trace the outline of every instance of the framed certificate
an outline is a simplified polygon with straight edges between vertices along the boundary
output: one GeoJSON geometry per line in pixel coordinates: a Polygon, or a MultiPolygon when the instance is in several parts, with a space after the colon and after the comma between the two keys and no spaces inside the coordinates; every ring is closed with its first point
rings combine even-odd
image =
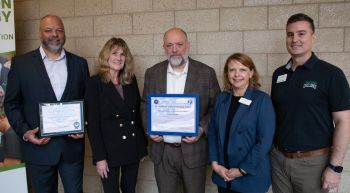
{"type": "Polygon", "coordinates": [[[83,101],[72,101],[68,102],[46,103],[39,103],[40,127],[40,137],[48,137],[52,136],[74,134],[79,133],[83,133],[84,131],[83,101]]]}
{"type": "Polygon", "coordinates": [[[198,100],[198,95],[194,94],[149,94],[148,97],[148,129],[147,133],[154,135],[169,135],[192,136],[198,136],[198,111],[199,107],[198,100]]]}

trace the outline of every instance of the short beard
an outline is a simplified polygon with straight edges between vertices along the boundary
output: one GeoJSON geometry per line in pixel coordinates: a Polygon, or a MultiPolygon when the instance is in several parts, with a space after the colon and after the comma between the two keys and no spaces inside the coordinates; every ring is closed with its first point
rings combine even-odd
{"type": "Polygon", "coordinates": [[[46,49],[47,49],[52,52],[55,53],[62,49],[64,44],[65,44],[65,39],[62,40],[58,43],[60,44],[54,45],[49,43],[50,40],[51,42],[54,38],[55,37],[51,36],[48,39],[48,41],[42,39],[41,42],[42,42],[42,46],[46,49]]]}
{"type": "Polygon", "coordinates": [[[175,67],[181,66],[186,64],[188,60],[188,56],[176,56],[174,55],[169,57],[169,61],[172,66],[177,66],[175,67]]]}

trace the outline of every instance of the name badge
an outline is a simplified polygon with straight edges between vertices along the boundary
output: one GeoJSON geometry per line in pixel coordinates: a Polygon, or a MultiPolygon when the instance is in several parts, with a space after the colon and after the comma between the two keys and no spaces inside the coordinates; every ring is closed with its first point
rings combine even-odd
{"type": "Polygon", "coordinates": [[[249,106],[250,105],[252,101],[248,99],[241,97],[239,101],[239,103],[245,104],[245,105],[249,106]]]}
{"type": "Polygon", "coordinates": [[[282,75],[278,76],[276,83],[285,82],[287,79],[287,74],[282,75]]]}

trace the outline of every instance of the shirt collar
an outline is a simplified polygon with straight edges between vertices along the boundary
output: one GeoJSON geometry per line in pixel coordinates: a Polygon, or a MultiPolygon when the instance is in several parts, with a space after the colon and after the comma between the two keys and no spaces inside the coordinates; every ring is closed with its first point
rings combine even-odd
{"type": "MultiPolygon", "coordinates": [[[[314,52],[313,51],[311,57],[300,67],[303,67],[309,70],[313,70],[311,69],[313,68],[315,64],[318,59],[314,52]]],[[[289,59],[288,63],[285,66],[285,67],[287,70],[291,70],[292,64],[292,59],[289,59]]]]}
{"type": "MultiPolygon", "coordinates": [[[[42,60],[46,59],[45,58],[49,59],[46,54],[42,46],[41,45],[39,49],[41,56],[42,60]]],[[[57,61],[60,60],[64,58],[65,58],[66,54],[64,49],[62,49],[62,50],[59,57],[55,60],[57,61]]]]}
{"type": "Polygon", "coordinates": [[[180,75],[187,74],[188,72],[188,66],[189,62],[187,59],[187,63],[186,61],[185,66],[182,72],[178,72],[174,71],[171,65],[170,64],[169,62],[168,64],[167,73],[169,73],[173,75],[180,75]]]}

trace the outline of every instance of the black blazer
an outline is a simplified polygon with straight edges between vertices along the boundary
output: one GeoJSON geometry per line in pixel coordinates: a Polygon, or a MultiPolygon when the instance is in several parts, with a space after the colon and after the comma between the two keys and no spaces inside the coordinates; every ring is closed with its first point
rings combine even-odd
{"type": "Polygon", "coordinates": [[[97,161],[106,160],[109,166],[119,166],[137,162],[147,154],[146,143],[147,143],[145,134],[141,124],[141,120],[139,108],[140,102],[140,95],[136,79],[136,77],[130,85],[123,85],[124,101],[120,96],[112,82],[107,83],[103,83],[98,75],[91,77],[87,84],[87,91],[85,97],[88,126],[88,132],[93,154],[93,162],[95,165],[97,161]]]}
{"type": "MultiPolygon", "coordinates": [[[[26,54],[14,57],[12,61],[12,65],[8,76],[8,80],[5,98],[5,112],[12,127],[21,139],[26,131],[39,127],[38,105],[42,102],[58,102],[55,95],[43,62],[40,53],[39,48],[26,54]]],[[[57,163],[62,155],[67,162],[74,162],[83,159],[84,151],[84,139],[77,140],[66,136],[52,137],[48,144],[42,145],[35,145],[29,142],[22,141],[22,146],[25,162],[35,164],[52,165],[57,163]]],[[[85,87],[85,81],[88,79],[89,75],[86,59],[80,57],[66,51],[67,67],[68,74],[66,86],[61,101],[72,100],[82,100],[84,95],[85,87]]]]}

